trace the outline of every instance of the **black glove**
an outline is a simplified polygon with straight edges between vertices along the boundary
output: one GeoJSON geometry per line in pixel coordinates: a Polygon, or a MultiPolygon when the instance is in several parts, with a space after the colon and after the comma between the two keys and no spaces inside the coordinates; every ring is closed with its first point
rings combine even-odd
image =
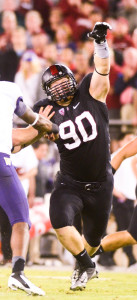
{"type": "Polygon", "coordinates": [[[108,23],[104,22],[97,22],[94,27],[92,32],[91,32],[86,35],[90,38],[95,39],[96,43],[100,44],[101,42],[105,42],[106,40],[107,30],[109,30],[107,29],[112,30],[112,28],[108,23]]]}

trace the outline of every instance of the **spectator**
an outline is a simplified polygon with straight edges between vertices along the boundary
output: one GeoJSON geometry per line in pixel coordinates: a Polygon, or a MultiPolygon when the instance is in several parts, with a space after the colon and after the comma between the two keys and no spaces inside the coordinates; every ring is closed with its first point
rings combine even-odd
{"type": "Polygon", "coordinates": [[[31,0],[20,0],[19,2],[18,11],[23,17],[24,18],[26,13],[31,10],[33,9],[33,1],[31,0]]]}
{"type": "Polygon", "coordinates": [[[46,0],[32,0],[33,4],[33,9],[37,11],[41,14],[43,21],[43,28],[45,28],[47,30],[49,27],[49,16],[50,10],[53,6],[53,5],[52,1],[46,0]]]}
{"type": "Polygon", "coordinates": [[[26,196],[30,196],[32,197],[28,197],[29,203],[29,207],[32,207],[34,202],[35,194],[35,189],[33,192],[33,198],[31,193],[31,195],[29,195],[30,179],[35,177],[37,173],[38,161],[32,146],[31,145],[23,149],[19,152],[15,154],[12,154],[11,159],[12,157],[12,162],[14,166],[15,167],[20,180],[24,189],[26,196]]]}
{"type": "Polygon", "coordinates": [[[93,9],[91,13],[89,13],[89,20],[91,21],[92,27],[93,28],[96,22],[103,22],[103,15],[102,10],[96,7],[96,8],[93,9]]]}
{"type": "Polygon", "coordinates": [[[120,5],[117,16],[121,16],[127,19],[129,24],[129,33],[131,34],[133,31],[137,26],[137,4],[136,0],[122,0],[121,3],[123,5],[120,5]]]}
{"type": "MultiPolygon", "coordinates": [[[[33,50],[39,58],[43,58],[43,52],[45,48],[48,44],[50,40],[48,35],[44,32],[41,32],[33,34],[32,35],[31,39],[32,47],[33,50]]],[[[42,63],[42,60],[41,61],[42,63]]]]}
{"type": "Polygon", "coordinates": [[[46,62],[46,66],[48,66],[52,64],[57,63],[58,59],[58,53],[55,43],[51,42],[49,43],[44,47],[43,52],[43,58],[44,58],[46,62]]]}
{"type": "Polygon", "coordinates": [[[61,8],[57,7],[52,7],[49,14],[49,21],[50,27],[47,31],[47,27],[46,30],[50,36],[52,40],[54,40],[56,31],[57,31],[59,25],[60,26],[63,22],[63,14],[61,8]]]}
{"type": "Polygon", "coordinates": [[[65,1],[61,0],[58,5],[62,10],[64,17],[64,22],[69,24],[71,26],[73,34],[73,39],[77,42],[80,40],[85,31],[87,32],[87,31],[91,30],[91,22],[88,20],[87,15],[93,8],[94,7],[93,4],[88,1],[85,1],[83,4],[81,0],[68,0],[64,2],[65,1]],[[84,14],[83,12],[84,9],[84,14]]]}
{"type": "Polygon", "coordinates": [[[125,50],[123,54],[124,58],[124,64],[122,70],[122,74],[118,76],[115,86],[115,89],[116,93],[120,95],[120,100],[122,105],[121,112],[121,116],[122,120],[131,120],[136,122],[137,116],[136,98],[137,80],[137,52],[135,48],[131,47],[125,50]]]}
{"type": "Polygon", "coordinates": [[[81,1],[81,4],[79,8],[79,15],[78,17],[74,19],[73,25],[71,25],[73,30],[73,36],[75,41],[78,42],[78,41],[83,39],[84,36],[85,38],[86,33],[93,28],[93,24],[90,18],[89,17],[92,12],[94,9],[94,3],[89,1],[84,0],[86,1],[81,1]]]}
{"type": "Polygon", "coordinates": [[[60,7],[64,16],[67,21],[68,19],[71,24],[72,22],[72,21],[78,17],[80,13],[81,0],[66,0],[64,3],[64,0],[60,0],[58,4],[58,7],[60,7]]]}
{"type": "Polygon", "coordinates": [[[75,68],[74,72],[75,76],[77,82],[80,82],[82,80],[83,76],[84,76],[91,71],[89,64],[89,58],[87,54],[85,54],[87,53],[81,50],[78,50],[75,55],[75,68]]]}
{"type": "Polygon", "coordinates": [[[10,49],[12,46],[11,39],[13,31],[17,28],[17,19],[15,13],[11,11],[5,11],[4,13],[3,11],[2,18],[2,26],[3,32],[0,36],[0,50],[5,51],[3,50],[10,49]]]}
{"type": "Polygon", "coordinates": [[[119,30],[117,26],[117,20],[109,16],[106,18],[106,22],[109,22],[109,25],[110,23],[113,29],[113,31],[109,32],[107,36],[108,37],[108,41],[109,47],[113,49],[115,58],[115,62],[119,65],[122,66],[123,64],[123,50],[119,50],[119,48],[115,47],[113,40],[114,40],[115,36],[116,29],[117,30],[119,30]]]}
{"type": "Polygon", "coordinates": [[[61,51],[62,49],[67,48],[71,48],[74,52],[76,49],[76,45],[72,40],[72,32],[71,27],[67,24],[63,24],[59,26],[58,27],[56,31],[55,36],[57,50],[61,51]]]}
{"type": "MultiPolygon", "coordinates": [[[[1,23],[1,19],[3,12],[9,11],[15,13],[17,20],[17,24],[20,26],[24,26],[24,17],[22,16],[18,10],[18,1],[14,0],[3,0],[1,6],[0,21],[0,25],[1,23]]],[[[3,31],[1,27],[1,24],[0,26],[0,32],[2,32],[3,31]]]]}
{"type": "MultiPolygon", "coordinates": [[[[108,14],[109,7],[110,3],[112,0],[111,1],[105,0],[96,0],[94,1],[90,1],[92,2],[98,7],[103,10],[103,12],[105,15],[108,14]]],[[[117,2],[116,0],[115,2],[117,2]]]]}
{"type": "Polygon", "coordinates": [[[48,21],[50,9],[52,6],[52,5],[51,1],[45,0],[20,0],[20,3],[17,11],[22,17],[23,18],[25,17],[26,13],[32,10],[36,10],[37,11],[41,14],[43,21],[43,27],[46,28],[49,26],[49,22],[48,21]]]}
{"type": "Polygon", "coordinates": [[[5,51],[1,51],[0,54],[0,66],[1,80],[14,82],[14,79],[15,75],[18,69],[20,61],[20,59],[22,55],[26,49],[27,45],[26,44],[26,33],[24,28],[22,27],[17,27],[13,32],[11,38],[12,45],[12,49],[9,49],[5,51]]]}
{"type": "Polygon", "coordinates": [[[113,0],[109,0],[111,1],[108,1],[109,6],[109,10],[108,15],[113,18],[117,18],[118,14],[121,4],[121,0],[116,0],[118,1],[113,0]]]}
{"type": "Polygon", "coordinates": [[[88,40],[86,39],[82,45],[82,49],[86,54],[87,56],[88,54],[89,61],[90,63],[93,62],[94,48],[94,44],[92,40],[88,40]]]}
{"type": "MultiPolygon", "coordinates": [[[[119,75],[123,73],[120,72],[122,72],[121,67],[116,64],[115,62],[114,51],[112,50],[110,50],[111,57],[110,76],[110,88],[109,92],[107,96],[106,103],[108,108],[109,118],[115,120],[119,119],[121,118],[120,113],[121,104],[120,99],[120,95],[117,95],[115,91],[115,83],[119,75]]],[[[110,129],[111,147],[111,152],[114,152],[117,148],[117,141],[119,137],[121,130],[121,129],[119,126],[115,125],[110,125],[110,129]]]]}
{"type": "Polygon", "coordinates": [[[137,49],[137,28],[133,31],[132,38],[133,44],[136,49],[137,49]]]}
{"type": "Polygon", "coordinates": [[[83,0],[81,1],[80,10],[85,16],[89,17],[88,16],[94,11],[95,7],[95,1],[83,0]]]}
{"type": "Polygon", "coordinates": [[[25,16],[25,25],[27,32],[26,30],[27,38],[27,46],[28,48],[32,48],[32,35],[37,34],[45,31],[42,28],[43,20],[40,13],[38,11],[32,10],[28,12],[27,12],[25,16]]]}
{"type": "Polygon", "coordinates": [[[132,38],[129,33],[129,27],[128,20],[122,17],[121,17],[117,19],[115,26],[113,42],[113,47],[118,50],[123,51],[128,47],[134,46],[133,45],[133,43],[132,38]]]}
{"type": "Polygon", "coordinates": [[[74,51],[70,48],[66,48],[62,50],[59,56],[59,61],[70,68],[72,70],[76,69],[75,68],[74,59],[74,51]]]}
{"type": "Polygon", "coordinates": [[[13,51],[15,52],[18,57],[21,57],[23,54],[27,49],[26,31],[23,27],[19,26],[13,31],[11,39],[13,51]]]}
{"type": "Polygon", "coordinates": [[[24,102],[32,108],[37,98],[36,99],[37,91],[39,88],[41,73],[42,70],[40,61],[38,57],[32,50],[27,50],[23,55],[20,62],[20,66],[18,71],[15,76],[15,83],[17,83],[23,92],[24,98],[24,102]]]}

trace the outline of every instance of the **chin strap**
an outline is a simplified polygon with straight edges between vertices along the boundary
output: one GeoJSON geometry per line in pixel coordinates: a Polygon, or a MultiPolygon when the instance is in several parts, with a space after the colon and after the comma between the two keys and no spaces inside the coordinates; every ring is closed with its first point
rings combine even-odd
{"type": "Polygon", "coordinates": [[[98,74],[102,76],[106,76],[109,75],[109,72],[106,74],[99,73],[96,69],[95,67],[95,70],[98,74]]]}

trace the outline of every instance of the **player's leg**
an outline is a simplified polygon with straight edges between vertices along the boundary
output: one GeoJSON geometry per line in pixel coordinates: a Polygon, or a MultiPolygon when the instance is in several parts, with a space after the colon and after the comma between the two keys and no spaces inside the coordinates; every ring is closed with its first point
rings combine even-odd
{"type": "MultiPolygon", "coordinates": [[[[85,270],[87,268],[91,268],[94,273],[95,269],[95,264],[91,261],[90,256],[86,253],[88,252],[84,249],[84,245],[81,236],[73,225],[74,218],[76,214],[80,213],[83,207],[83,204],[81,199],[77,192],[73,188],[69,186],[70,187],[59,186],[59,183],[57,188],[53,191],[50,202],[50,217],[52,225],[56,232],[58,238],[64,247],[74,255],[81,269],[85,270]]],[[[85,281],[85,277],[87,277],[87,273],[84,273],[83,280],[83,285],[85,281]]],[[[83,289],[83,288],[82,284],[81,286],[77,286],[76,289],[83,289]]]]}
{"type": "Polygon", "coordinates": [[[100,246],[94,247],[91,248],[91,247],[87,242],[82,234],[83,231],[82,226],[82,219],[80,214],[79,214],[75,216],[73,226],[74,224],[74,226],[77,230],[82,236],[82,239],[85,246],[85,248],[90,255],[91,257],[95,252],[96,254],[96,252],[99,247],[100,246]]]}
{"type": "Polygon", "coordinates": [[[29,236],[29,227],[27,223],[25,222],[20,222],[13,224],[12,229],[11,241],[11,245],[13,256],[14,257],[23,257],[24,261],[26,260],[27,250],[28,252],[29,236]]]}
{"type": "Polygon", "coordinates": [[[96,250],[97,250],[100,245],[101,239],[104,234],[106,230],[107,225],[111,209],[112,203],[113,178],[111,176],[105,181],[107,182],[102,182],[100,188],[97,190],[92,190],[90,195],[90,193],[85,196],[87,198],[85,202],[85,209],[82,216],[83,218],[83,231],[85,248],[86,248],[91,257],[96,250]]]}
{"type": "MultiPolygon", "coordinates": [[[[134,210],[128,230],[116,232],[112,234],[110,234],[104,237],[101,242],[101,245],[95,254],[96,255],[103,253],[101,252],[113,251],[119,248],[127,246],[137,244],[137,206],[135,206],[134,210]]],[[[93,254],[92,258],[94,256],[93,254]]]]}
{"type": "Polygon", "coordinates": [[[57,236],[59,240],[65,248],[69,251],[75,256],[79,254],[80,252],[84,250],[84,245],[81,236],[74,226],[64,226],[66,227],[56,229],[54,228],[56,232],[57,236]]]}
{"type": "Polygon", "coordinates": [[[10,277],[9,276],[8,286],[14,290],[18,288],[22,289],[28,293],[33,294],[44,295],[45,292],[38,288],[29,281],[25,276],[23,272],[24,270],[26,254],[28,245],[29,235],[29,225],[30,227],[29,215],[28,202],[23,189],[22,185],[14,168],[12,165],[6,165],[5,162],[4,155],[0,155],[1,172],[0,173],[0,188],[1,194],[0,201],[0,205],[3,209],[7,215],[12,226],[12,230],[11,245],[13,254],[12,259],[12,273],[10,277]]]}
{"type": "MultiPolygon", "coordinates": [[[[105,232],[108,220],[112,202],[112,198],[113,180],[109,179],[108,182],[102,183],[99,186],[98,184],[94,187],[92,188],[95,184],[91,186],[91,190],[85,191],[82,194],[83,201],[84,205],[84,207],[82,211],[83,227],[83,239],[84,245],[88,253],[91,255],[97,250],[100,244],[101,238],[105,232]]],[[[94,277],[97,277],[97,272],[87,268],[87,270],[85,270],[87,274],[87,279],[88,280],[83,283],[85,288],[86,286],[87,281],[89,280],[94,277]]],[[[78,273],[77,269],[75,270],[74,270],[72,278],[74,278],[72,283],[74,288],[78,285],[79,285],[80,278],[79,278],[75,281],[74,279],[76,271],[78,273]]],[[[79,271],[79,276],[81,276],[80,272],[79,271]]]]}
{"type": "Polygon", "coordinates": [[[85,248],[91,257],[92,257],[93,254],[96,253],[97,249],[98,250],[100,246],[100,243],[98,246],[94,247],[89,244],[86,240],[84,236],[82,236],[83,242],[85,246],[85,248]]]}
{"type": "Polygon", "coordinates": [[[65,248],[69,251],[74,255],[76,255],[85,249],[84,248],[84,247],[81,235],[79,233],[73,225],[73,221],[76,214],[80,212],[83,206],[83,204],[80,198],[69,188],[65,188],[61,187],[63,188],[58,188],[54,190],[51,196],[50,203],[50,217],[52,225],[56,232],[58,238],[65,248]]]}
{"type": "Polygon", "coordinates": [[[137,205],[136,205],[133,212],[129,226],[127,230],[128,234],[129,232],[130,237],[130,239],[128,235],[128,246],[130,241],[131,246],[132,245],[133,245],[137,243],[137,205]]]}
{"type": "Polygon", "coordinates": [[[11,225],[7,216],[1,206],[0,209],[0,222],[1,238],[1,245],[3,257],[3,261],[0,263],[4,264],[11,260],[12,256],[12,252],[10,244],[11,237],[11,233],[12,229],[11,225]]]}
{"type": "Polygon", "coordinates": [[[83,204],[81,199],[74,193],[72,188],[67,184],[69,183],[64,182],[64,177],[63,179],[59,172],[55,185],[55,189],[52,193],[50,201],[50,217],[52,225],[56,232],[58,238],[64,247],[74,255],[76,255],[82,251],[83,251],[84,247],[81,235],[79,233],[73,225],[73,222],[76,215],[79,214],[83,207],[83,204]]]}
{"type": "MultiPolygon", "coordinates": [[[[134,210],[134,201],[129,199],[125,199],[127,200],[121,203],[116,197],[114,197],[113,204],[113,212],[115,216],[116,222],[118,226],[117,231],[123,231],[127,229],[130,223],[131,218],[134,210]]],[[[136,261],[132,252],[132,247],[131,245],[123,247],[123,250],[126,255],[128,259],[128,264],[129,266],[135,263],[136,261]]]]}
{"type": "Polygon", "coordinates": [[[121,231],[113,233],[104,237],[101,242],[101,245],[103,249],[105,252],[109,251],[113,251],[119,248],[124,247],[129,245],[133,245],[137,243],[131,235],[126,229],[125,231],[121,231]]]}

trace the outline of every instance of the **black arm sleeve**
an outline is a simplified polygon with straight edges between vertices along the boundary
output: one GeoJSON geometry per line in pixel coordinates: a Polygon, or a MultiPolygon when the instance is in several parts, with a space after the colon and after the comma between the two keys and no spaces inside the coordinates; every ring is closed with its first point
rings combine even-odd
{"type": "Polygon", "coordinates": [[[112,171],[113,175],[114,175],[116,171],[112,166],[112,171]]]}
{"type": "Polygon", "coordinates": [[[35,103],[35,105],[33,107],[33,111],[37,113],[39,113],[39,111],[41,107],[45,107],[49,104],[47,99],[42,99],[44,100],[41,100],[35,103]]]}

